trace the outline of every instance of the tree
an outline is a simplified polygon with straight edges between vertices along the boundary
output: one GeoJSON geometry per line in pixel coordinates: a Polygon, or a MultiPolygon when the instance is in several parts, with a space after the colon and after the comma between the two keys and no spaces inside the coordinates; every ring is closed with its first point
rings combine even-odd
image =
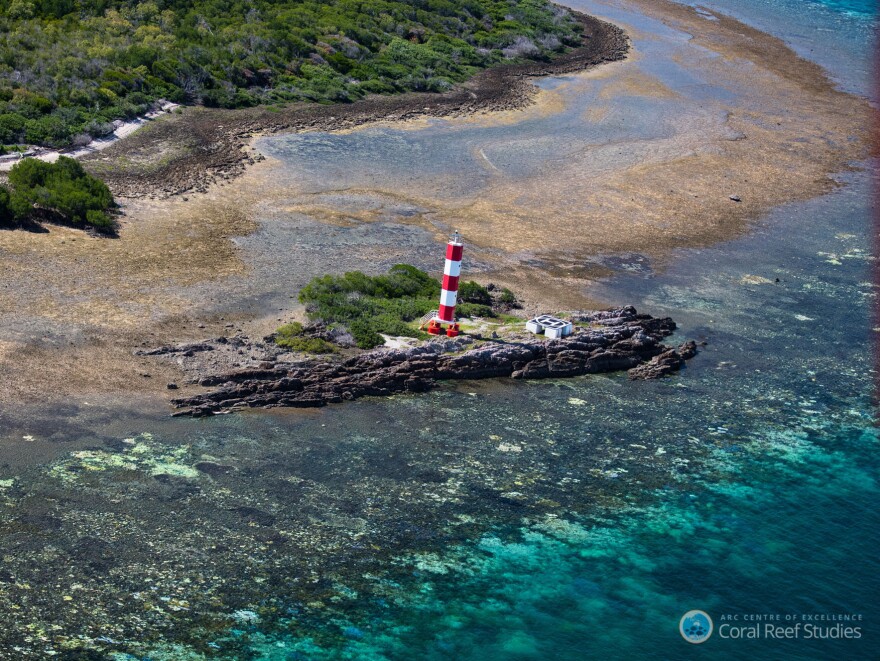
{"type": "Polygon", "coordinates": [[[23,132],[25,125],[25,120],[21,115],[15,114],[2,114],[0,117],[0,145],[5,144],[12,144],[20,142],[23,137],[23,132]]]}
{"type": "Polygon", "coordinates": [[[109,188],[101,181],[85,172],[79,161],[61,156],[56,163],[49,163],[33,158],[27,158],[15,164],[8,175],[12,191],[6,191],[5,206],[10,220],[21,221],[41,213],[53,215],[64,221],[74,225],[87,226],[103,231],[112,231],[113,223],[108,211],[116,206],[109,188]]]}

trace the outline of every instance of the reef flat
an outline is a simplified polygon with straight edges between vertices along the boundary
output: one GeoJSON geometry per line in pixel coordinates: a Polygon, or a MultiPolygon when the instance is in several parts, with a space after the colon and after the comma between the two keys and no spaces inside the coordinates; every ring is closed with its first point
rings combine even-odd
{"type": "Polygon", "coordinates": [[[483,340],[482,336],[436,340],[406,349],[382,349],[366,352],[343,361],[297,360],[297,356],[260,344],[256,347],[245,338],[229,338],[138,352],[142,355],[191,357],[217,351],[243,354],[242,346],[263,353],[257,366],[219,373],[204,373],[207,361],[199,361],[201,373],[192,380],[204,386],[220,386],[212,392],[174,399],[175,407],[183,409],[173,415],[199,417],[241,408],[318,407],[366,396],[384,396],[404,392],[422,392],[432,389],[439,381],[509,377],[516,379],[560,378],[627,370],[633,379],[659,378],[677,370],[696,353],[696,342],[687,341],[675,349],[660,342],[674,332],[676,325],[671,318],[655,318],[628,307],[572,315],[582,327],[568,337],[553,340],[521,334],[510,337],[483,340]],[[460,352],[479,340],[479,346],[460,352]]]}

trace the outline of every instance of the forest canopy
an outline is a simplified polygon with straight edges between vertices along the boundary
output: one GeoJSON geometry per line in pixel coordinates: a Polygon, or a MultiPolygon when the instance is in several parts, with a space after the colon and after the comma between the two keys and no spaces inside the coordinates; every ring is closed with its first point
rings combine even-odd
{"type": "Polygon", "coordinates": [[[442,91],[484,67],[503,61],[543,58],[578,42],[579,25],[566,10],[540,0],[209,0],[0,0],[0,145],[34,144],[60,147],[81,144],[113,132],[113,120],[132,118],[149,110],[159,100],[228,108],[299,101],[336,102],[352,101],[367,94],[409,91],[442,91]]]}

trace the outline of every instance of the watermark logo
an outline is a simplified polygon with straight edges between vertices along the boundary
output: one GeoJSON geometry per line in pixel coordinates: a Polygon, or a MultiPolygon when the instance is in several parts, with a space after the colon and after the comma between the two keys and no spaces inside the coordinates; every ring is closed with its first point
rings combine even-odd
{"type": "Polygon", "coordinates": [[[702,610],[691,610],[684,614],[681,619],[679,625],[679,629],[682,636],[687,642],[694,644],[699,644],[705,642],[712,635],[714,628],[713,622],[710,616],[702,610]]]}

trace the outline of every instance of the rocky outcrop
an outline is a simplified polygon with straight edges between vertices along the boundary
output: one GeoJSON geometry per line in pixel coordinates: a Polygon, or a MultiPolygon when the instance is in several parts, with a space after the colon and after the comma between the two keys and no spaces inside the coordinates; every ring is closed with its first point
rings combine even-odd
{"type": "MultiPolygon", "coordinates": [[[[473,340],[466,338],[436,340],[410,349],[369,351],[344,361],[318,360],[296,363],[263,363],[259,369],[240,369],[202,378],[199,384],[219,386],[212,392],[171,400],[180,411],[174,414],[197,417],[242,407],[314,407],[363,397],[430,390],[440,380],[509,377],[520,379],[561,378],[595,373],[629,370],[633,379],[659,378],[678,369],[696,353],[696,344],[688,342],[675,349],[663,344],[662,339],[672,334],[676,324],[669,318],[654,318],[627,307],[618,309],[575,316],[579,329],[566,339],[552,340],[527,334],[511,339],[492,339],[461,353],[473,340]]],[[[153,355],[173,354],[176,350],[191,351],[190,344],[177,348],[154,350],[153,355]]]]}
{"type": "Polygon", "coordinates": [[[660,378],[680,369],[686,361],[697,354],[697,346],[694,341],[690,340],[674,349],[670,348],[655,356],[648,362],[629,370],[629,378],[635,380],[644,380],[660,378]]]}

